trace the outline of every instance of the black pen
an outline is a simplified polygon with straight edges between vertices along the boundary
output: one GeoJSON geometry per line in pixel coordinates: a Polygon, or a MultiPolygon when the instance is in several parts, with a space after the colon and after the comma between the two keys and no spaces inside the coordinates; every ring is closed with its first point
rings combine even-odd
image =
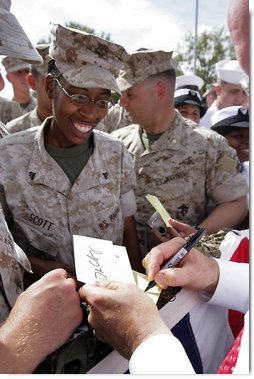
{"type": "MultiPolygon", "coordinates": [[[[165,263],[161,269],[161,270],[174,267],[178,264],[181,259],[185,257],[188,253],[198,242],[202,237],[205,234],[206,230],[205,228],[200,228],[190,239],[187,243],[183,245],[183,246],[173,257],[169,259],[166,264],[165,263]]],[[[147,291],[156,285],[156,283],[154,280],[149,282],[148,286],[146,287],[145,292],[147,291]]]]}

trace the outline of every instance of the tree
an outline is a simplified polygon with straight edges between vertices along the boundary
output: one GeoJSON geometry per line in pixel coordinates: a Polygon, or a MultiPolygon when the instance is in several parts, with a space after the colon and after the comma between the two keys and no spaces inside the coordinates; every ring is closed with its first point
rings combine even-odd
{"type": "MultiPolygon", "coordinates": [[[[225,32],[224,27],[220,28],[216,27],[209,31],[203,31],[198,37],[197,48],[196,71],[196,75],[197,75],[203,78],[206,84],[215,83],[217,79],[215,65],[219,61],[225,59],[226,57],[230,57],[230,59],[236,59],[234,49],[229,34],[225,32]]],[[[177,75],[180,75],[193,73],[194,61],[194,48],[195,38],[193,33],[189,31],[186,33],[182,42],[178,44],[174,57],[178,65],[177,71],[177,75]]]]}

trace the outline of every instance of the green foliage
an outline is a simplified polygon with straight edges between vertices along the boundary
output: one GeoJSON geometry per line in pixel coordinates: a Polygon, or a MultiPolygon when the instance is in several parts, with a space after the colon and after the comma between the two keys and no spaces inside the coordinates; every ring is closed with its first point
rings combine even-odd
{"type": "MultiPolygon", "coordinates": [[[[196,59],[196,70],[195,74],[203,78],[206,84],[215,83],[217,79],[216,77],[215,64],[219,61],[228,57],[232,59],[236,59],[234,49],[229,34],[225,33],[224,27],[220,28],[216,27],[209,31],[203,31],[198,37],[196,59]]],[[[193,33],[189,31],[186,33],[182,42],[178,44],[174,56],[174,58],[178,64],[177,72],[177,76],[180,75],[193,73],[194,63],[194,55],[195,37],[193,33]]]]}
{"type": "MultiPolygon", "coordinates": [[[[95,29],[89,27],[81,24],[77,22],[73,21],[68,21],[70,22],[65,22],[65,26],[70,28],[78,30],[95,35],[110,41],[111,39],[110,34],[104,32],[100,32],[100,34],[96,33],[95,29]]],[[[37,44],[41,44],[50,43],[51,41],[51,39],[49,35],[47,38],[41,38],[37,43],[37,44]]]]}

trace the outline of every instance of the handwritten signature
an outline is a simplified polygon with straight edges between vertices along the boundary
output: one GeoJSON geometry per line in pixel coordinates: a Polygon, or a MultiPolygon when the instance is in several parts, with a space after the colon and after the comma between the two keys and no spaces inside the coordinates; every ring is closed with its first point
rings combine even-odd
{"type": "Polygon", "coordinates": [[[94,268],[94,274],[96,279],[101,278],[103,278],[107,280],[108,278],[105,274],[100,266],[99,259],[96,255],[101,255],[102,253],[101,251],[95,250],[89,246],[89,252],[87,255],[88,259],[89,257],[89,262],[94,268]]]}

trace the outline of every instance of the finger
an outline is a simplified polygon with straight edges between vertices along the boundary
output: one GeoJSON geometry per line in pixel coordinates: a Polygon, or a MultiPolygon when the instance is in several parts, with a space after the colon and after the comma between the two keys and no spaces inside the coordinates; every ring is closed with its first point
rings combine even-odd
{"type": "Polygon", "coordinates": [[[79,290],[79,294],[82,301],[89,303],[89,298],[91,298],[93,297],[94,289],[96,286],[92,284],[87,283],[80,287],[79,290]]]}
{"type": "Polygon", "coordinates": [[[155,275],[160,269],[165,261],[172,257],[183,245],[185,241],[178,237],[171,240],[169,241],[161,244],[153,248],[150,253],[149,261],[147,264],[148,278],[149,280],[153,280],[155,275]]]}
{"type": "Polygon", "coordinates": [[[154,279],[159,286],[164,289],[165,289],[170,286],[175,287],[180,286],[184,286],[186,281],[185,269],[183,268],[176,268],[178,267],[159,271],[155,276],[154,279]]]}
{"type": "Polygon", "coordinates": [[[119,287],[119,283],[111,281],[99,281],[98,283],[92,284],[85,284],[79,291],[81,299],[81,300],[86,302],[92,307],[97,310],[101,312],[107,307],[107,305],[113,301],[113,297],[111,291],[116,289],[119,287]]]}
{"type": "Polygon", "coordinates": [[[117,282],[113,281],[101,280],[100,281],[96,281],[95,284],[96,286],[104,288],[109,288],[107,289],[113,290],[117,289],[121,284],[117,282]]]}

